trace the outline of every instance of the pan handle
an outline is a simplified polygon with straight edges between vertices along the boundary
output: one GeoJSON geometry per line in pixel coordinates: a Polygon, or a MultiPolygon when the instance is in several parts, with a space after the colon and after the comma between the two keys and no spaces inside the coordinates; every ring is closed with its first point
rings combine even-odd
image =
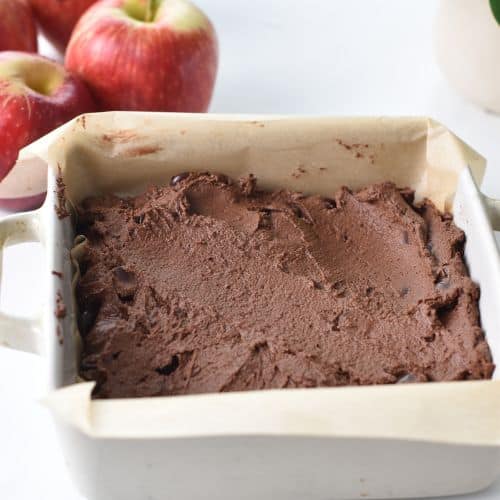
{"type": "MultiPolygon", "coordinates": [[[[34,353],[39,353],[41,346],[40,336],[41,332],[41,317],[28,318],[24,318],[13,316],[0,311],[0,345],[23,351],[34,353]]],[[[41,241],[40,234],[40,211],[34,211],[17,214],[6,217],[0,220],[0,281],[3,257],[3,249],[7,246],[25,242],[41,241]]]]}
{"type": "Polygon", "coordinates": [[[487,209],[488,214],[492,227],[496,231],[500,231],[500,200],[495,199],[487,197],[488,196],[483,196],[484,201],[487,209]]]}

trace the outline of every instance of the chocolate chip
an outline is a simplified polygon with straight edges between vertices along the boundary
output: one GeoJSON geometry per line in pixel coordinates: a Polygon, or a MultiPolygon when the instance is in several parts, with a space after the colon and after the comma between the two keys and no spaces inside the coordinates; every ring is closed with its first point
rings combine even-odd
{"type": "Polygon", "coordinates": [[[345,285],[343,280],[336,281],[338,282],[333,283],[333,288],[336,290],[340,290],[344,289],[345,285]]]}
{"type": "Polygon", "coordinates": [[[457,305],[458,301],[458,295],[457,297],[451,298],[451,300],[437,307],[436,308],[436,315],[438,320],[445,326],[446,326],[449,320],[449,315],[457,305]]]}
{"type": "Polygon", "coordinates": [[[397,381],[396,382],[397,384],[406,383],[414,383],[418,381],[418,379],[415,375],[411,373],[407,373],[399,377],[397,381]]]}
{"type": "Polygon", "coordinates": [[[294,214],[299,218],[305,218],[303,210],[297,205],[291,205],[291,208],[294,214]]]}
{"type": "Polygon", "coordinates": [[[402,188],[404,189],[399,189],[400,194],[409,205],[413,204],[415,196],[415,192],[412,189],[408,188],[402,188]]]}
{"type": "Polygon", "coordinates": [[[124,283],[127,283],[134,279],[135,279],[134,274],[120,266],[121,267],[118,267],[113,270],[114,276],[117,279],[124,283]]]}
{"type": "Polygon", "coordinates": [[[181,319],[187,318],[188,314],[187,311],[179,307],[175,307],[173,313],[176,318],[181,319]]]}
{"type": "Polygon", "coordinates": [[[323,283],[315,280],[312,280],[312,284],[314,289],[323,290],[325,288],[323,283]]]}
{"type": "Polygon", "coordinates": [[[167,376],[174,372],[179,366],[179,359],[177,355],[173,355],[169,363],[160,368],[156,368],[156,372],[162,375],[166,375],[167,376]]]}
{"type": "Polygon", "coordinates": [[[337,206],[336,202],[334,199],[328,198],[324,198],[323,200],[325,208],[331,210],[336,208],[337,206]]]}
{"type": "Polygon", "coordinates": [[[137,286],[137,281],[134,273],[125,269],[122,267],[118,267],[113,270],[113,283],[116,291],[119,298],[123,300],[127,300],[132,299],[135,293],[137,286]]]}
{"type": "Polygon", "coordinates": [[[84,336],[90,331],[94,324],[98,314],[100,308],[100,304],[96,301],[92,301],[85,304],[82,309],[79,315],[78,320],[78,328],[81,335],[84,336]]]}
{"type": "Polygon", "coordinates": [[[443,290],[447,289],[451,286],[451,282],[449,278],[449,274],[448,270],[446,266],[443,266],[437,273],[436,280],[437,280],[436,284],[436,288],[439,290],[443,290]]]}
{"type": "Polygon", "coordinates": [[[229,185],[232,183],[228,176],[224,174],[218,174],[217,176],[217,180],[222,183],[229,185]]]}
{"type": "Polygon", "coordinates": [[[313,224],[313,221],[307,211],[297,204],[293,203],[289,203],[289,207],[294,215],[302,220],[306,223],[309,224],[313,224]]]}
{"type": "Polygon", "coordinates": [[[258,227],[260,229],[266,229],[272,227],[272,222],[271,215],[272,211],[265,208],[264,208],[259,211],[260,218],[259,216],[258,227]]]}
{"type": "Polygon", "coordinates": [[[341,280],[332,284],[332,289],[337,297],[342,297],[345,295],[346,291],[346,287],[345,283],[341,280]]]}
{"type": "Polygon", "coordinates": [[[463,256],[464,248],[464,244],[463,235],[462,238],[452,244],[451,251],[453,256],[458,255],[463,256]]]}
{"type": "Polygon", "coordinates": [[[89,371],[94,370],[98,367],[97,366],[96,360],[92,359],[85,359],[85,358],[81,361],[80,368],[83,371],[89,371]]]}
{"type": "Polygon", "coordinates": [[[133,219],[136,224],[142,224],[144,220],[145,216],[144,214],[140,214],[139,215],[135,215],[134,214],[133,219]]]}
{"type": "Polygon", "coordinates": [[[400,292],[400,297],[405,297],[409,292],[409,288],[407,287],[403,287],[400,292]]]}
{"type": "Polygon", "coordinates": [[[448,278],[444,278],[444,279],[439,280],[436,285],[436,288],[439,290],[445,290],[449,288],[451,284],[449,279],[448,278]]]}
{"type": "Polygon", "coordinates": [[[189,176],[189,174],[188,172],[184,172],[173,177],[172,178],[170,182],[170,185],[173,186],[177,185],[180,182],[185,179],[189,176]]]}

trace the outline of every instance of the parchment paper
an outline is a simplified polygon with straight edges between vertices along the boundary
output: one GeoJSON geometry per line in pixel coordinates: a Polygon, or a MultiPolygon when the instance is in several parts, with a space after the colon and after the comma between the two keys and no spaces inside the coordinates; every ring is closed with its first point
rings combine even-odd
{"type": "Polygon", "coordinates": [[[216,170],[237,177],[250,173],[257,175],[260,186],[270,188],[284,187],[311,193],[330,194],[343,184],[356,189],[369,183],[391,180],[400,186],[409,186],[417,190],[417,197],[428,196],[440,208],[450,209],[458,174],[468,164],[479,185],[485,170],[485,160],[440,124],[428,118],[352,118],[213,115],[110,112],[80,116],[22,151],[17,165],[0,184],[0,199],[9,190],[20,197],[44,191],[46,186],[42,161],[62,168],[69,200],[75,204],[87,196],[111,191],[132,194],[139,192],[151,183],[166,183],[174,173],[192,170],[216,170]]]}
{"type": "MultiPolygon", "coordinates": [[[[342,185],[358,188],[370,183],[391,180],[400,186],[410,186],[416,190],[418,198],[429,196],[440,209],[451,209],[459,173],[469,165],[477,184],[483,179],[485,161],[440,124],[426,118],[367,118],[261,117],[132,113],[107,113],[80,117],[23,151],[9,181],[29,178],[33,165],[47,162],[52,169],[61,168],[69,204],[74,206],[87,196],[113,192],[120,194],[136,194],[152,183],[165,185],[173,175],[184,171],[213,170],[237,177],[250,173],[257,175],[259,186],[266,188],[285,188],[329,195],[342,185]]],[[[53,391],[45,402],[56,416],[90,436],[147,438],[233,434],[376,437],[493,446],[500,445],[500,381],[483,381],[347,388],[268,391],[138,399],[90,401],[91,383],[81,383],[53,391]]]]}

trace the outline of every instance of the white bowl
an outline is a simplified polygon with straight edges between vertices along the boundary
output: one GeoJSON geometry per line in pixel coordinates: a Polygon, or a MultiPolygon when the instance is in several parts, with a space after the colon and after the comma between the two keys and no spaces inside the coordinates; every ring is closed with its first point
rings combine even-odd
{"type": "Polygon", "coordinates": [[[11,216],[0,222],[1,245],[34,239],[42,241],[46,251],[45,272],[49,302],[38,320],[30,321],[0,316],[0,341],[15,348],[41,353],[49,362],[47,403],[54,415],[70,470],[80,490],[91,499],[228,498],[320,499],[329,498],[399,498],[458,494],[486,488],[500,471],[500,384],[497,380],[388,386],[283,390],[119,400],[90,400],[91,383],[77,383],[78,340],[72,281],[74,271],[69,258],[75,234],[70,218],[58,219],[53,206],[57,205],[56,172],[61,167],[69,202],[74,203],[91,194],[107,192],[130,193],[140,191],[149,182],[166,183],[171,176],[185,170],[214,170],[233,176],[255,173],[262,187],[283,187],[325,194],[334,192],[342,183],[354,188],[386,179],[417,189],[417,196],[429,196],[441,208],[453,208],[455,222],[467,233],[466,258],[473,279],[481,285],[480,316],[495,360],[500,359],[500,262],[491,224],[500,229],[500,202],[485,198],[476,187],[484,172],[484,161],[444,127],[426,118],[305,118],[119,113],[82,116],[23,151],[13,174],[17,179],[32,180],[30,172],[49,164],[47,201],[39,211],[11,216]],[[54,316],[58,290],[64,298],[68,314],[61,321],[54,316]],[[62,280],[51,271],[63,272],[62,280]]]}

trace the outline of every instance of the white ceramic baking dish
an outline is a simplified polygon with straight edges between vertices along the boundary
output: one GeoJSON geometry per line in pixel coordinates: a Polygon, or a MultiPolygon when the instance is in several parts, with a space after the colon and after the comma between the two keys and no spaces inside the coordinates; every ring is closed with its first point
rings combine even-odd
{"type": "Polygon", "coordinates": [[[48,196],[41,210],[7,217],[0,222],[0,245],[36,240],[45,246],[45,275],[48,299],[39,318],[22,320],[4,315],[0,316],[0,341],[8,346],[45,355],[49,367],[47,404],[54,414],[69,468],[79,488],[89,499],[104,500],[239,498],[308,499],[395,498],[449,495],[474,491],[488,486],[500,472],[500,381],[419,384],[392,386],[269,391],[146,399],[90,401],[91,383],[76,383],[78,341],[71,281],[74,271],[69,257],[75,235],[70,217],[57,218],[56,171],[61,169],[69,202],[76,203],[85,196],[110,191],[125,193],[139,192],[149,182],[167,182],[171,175],[187,170],[215,170],[235,176],[255,172],[262,186],[295,188],[310,192],[331,193],[342,183],[355,188],[368,183],[388,180],[417,189],[418,196],[428,195],[441,207],[452,208],[456,224],[467,233],[466,258],[472,277],[481,286],[481,319],[495,360],[500,360],[500,261],[492,229],[500,229],[500,203],[482,196],[476,185],[483,173],[484,161],[442,126],[424,118],[406,119],[358,119],[249,117],[114,113],[81,117],[24,151],[9,182],[25,183],[24,194],[40,188],[40,163],[49,163],[48,196]],[[60,320],[54,316],[58,291],[67,306],[67,316],[60,320]],[[63,272],[62,279],[51,271],[63,272]]]}

